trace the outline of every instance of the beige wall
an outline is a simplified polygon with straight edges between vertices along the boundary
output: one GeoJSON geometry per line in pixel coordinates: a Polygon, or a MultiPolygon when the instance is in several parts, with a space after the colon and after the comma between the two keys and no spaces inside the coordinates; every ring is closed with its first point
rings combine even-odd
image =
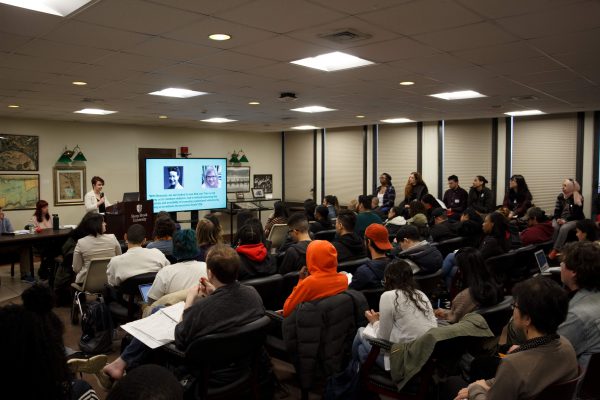
{"type": "MultiPolygon", "coordinates": [[[[281,194],[281,144],[280,133],[254,133],[203,129],[173,128],[111,124],[105,123],[88,123],[19,119],[0,119],[0,133],[12,134],[35,135],[39,136],[40,153],[40,196],[50,203],[50,212],[59,214],[61,224],[77,224],[84,213],[84,206],[63,206],[57,207],[53,206],[52,170],[65,145],[70,148],[79,145],[86,157],[87,190],[91,189],[90,178],[95,175],[101,176],[107,182],[104,191],[111,202],[122,199],[123,192],[138,191],[138,148],[177,148],[187,146],[193,157],[227,157],[232,150],[242,148],[250,161],[251,174],[273,174],[274,190],[274,197],[279,198],[281,194]]],[[[16,228],[21,229],[30,220],[33,210],[24,211],[8,211],[7,214],[16,228]]],[[[224,218],[225,226],[228,233],[228,218],[224,218]]],[[[180,218],[187,218],[186,213],[181,213],[180,218]]],[[[267,218],[263,214],[263,222],[267,218]]]]}

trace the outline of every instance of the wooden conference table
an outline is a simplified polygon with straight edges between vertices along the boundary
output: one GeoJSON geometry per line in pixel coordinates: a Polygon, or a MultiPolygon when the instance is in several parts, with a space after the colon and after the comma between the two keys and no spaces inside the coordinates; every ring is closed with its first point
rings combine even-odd
{"type": "Polygon", "coordinates": [[[31,233],[16,235],[0,235],[0,257],[8,251],[20,254],[20,261],[28,260],[31,276],[34,276],[33,250],[33,246],[42,246],[50,244],[53,241],[57,241],[61,239],[60,244],[62,247],[62,242],[68,237],[72,230],[71,228],[70,228],[56,230],[50,229],[45,229],[38,233],[31,233]]]}

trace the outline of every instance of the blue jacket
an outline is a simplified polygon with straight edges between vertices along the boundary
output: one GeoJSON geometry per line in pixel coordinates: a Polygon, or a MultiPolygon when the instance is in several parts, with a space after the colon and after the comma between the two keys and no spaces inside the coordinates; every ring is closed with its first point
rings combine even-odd
{"type": "Polygon", "coordinates": [[[352,280],[349,286],[351,289],[358,290],[382,287],[382,281],[384,277],[385,268],[391,260],[387,257],[382,259],[370,260],[357,268],[356,272],[352,275],[352,280]]]}

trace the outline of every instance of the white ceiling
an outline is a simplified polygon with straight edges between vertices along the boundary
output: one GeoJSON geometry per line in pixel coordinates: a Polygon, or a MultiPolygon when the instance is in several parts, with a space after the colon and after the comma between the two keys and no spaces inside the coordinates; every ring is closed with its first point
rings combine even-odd
{"type": "Polygon", "coordinates": [[[193,127],[209,126],[199,120],[211,117],[226,117],[240,121],[216,127],[228,129],[255,131],[279,131],[301,123],[329,127],[360,125],[398,116],[420,121],[502,116],[505,111],[540,109],[548,113],[568,112],[600,109],[600,1],[585,0],[169,0],[101,0],[67,19],[0,4],[0,116],[193,127]],[[322,72],[288,63],[293,60],[337,50],[341,50],[377,63],[372,66],[337,72],[322,72]],[[164,98],[146,94],[167,87],[179,87],[212,93],[191,99],[164,98]],[[352,28],[372,37],[343,45],[322,39],[321,35],[352,28]],[[451,102],[426,96],[433,93],[466,89],[476,90],[489,97],[451,102]],[[319,104],[339,111],[310,115],[289,111],[290,108],[319,104]],[[109,116],[86,116],[72,112],[89,106],[119,111],[109,116]],[[291,104],[278,101],[280,92],[296,92],[298,100],[291,104]],[[212,33],[229,33],[233,38],[225,42],[210,41],[207,36],[212,33]],[[72,86],[71,81],[87,81],[87,87],[72,86]],[[399,86],[399,81],[416,81],[415,86],[399,86]],[[514,100],[523,96],[535,96],[534,100],[514,100]],[[254,100],[261,102],[258,107],[246,104],[254,100]],[[169,119],[158,119],[159,115],[169,115],[169,119]],[[19,109],[6,107],[18,103],[19,109]]]}

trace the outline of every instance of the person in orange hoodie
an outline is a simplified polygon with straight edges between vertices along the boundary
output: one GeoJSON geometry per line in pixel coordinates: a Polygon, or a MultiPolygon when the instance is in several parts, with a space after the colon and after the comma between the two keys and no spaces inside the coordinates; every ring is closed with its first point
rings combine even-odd
{"type": "Polygon", "coordinates": [[[300,303],[319,299],[332,296],[342,292],[348,289],[348,279],[345,273],[337,273],[337,252],[334,246],[330,242],[322,240],[317,240],[311,242],[308,246],[306,256],[306,261],[307,265],[300,270],[300,276],[299,281],[285,302],[282,316],[286,317],[290,315],[300,303]]]}

